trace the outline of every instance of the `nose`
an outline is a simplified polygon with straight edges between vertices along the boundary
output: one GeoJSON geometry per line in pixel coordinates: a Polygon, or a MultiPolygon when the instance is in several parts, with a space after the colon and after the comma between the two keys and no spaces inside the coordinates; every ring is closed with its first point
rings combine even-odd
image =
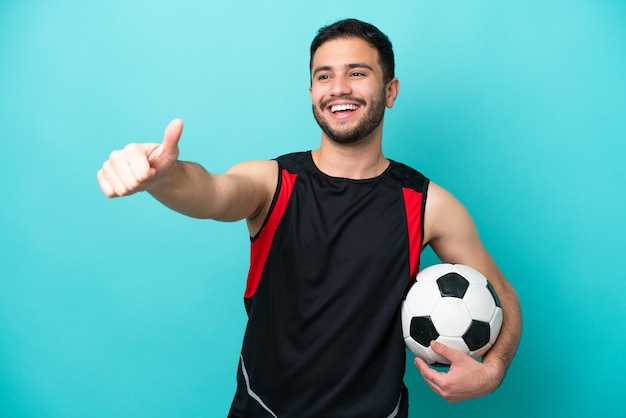
{"type": "Polygon", "coordinates": [[[343,76],[338,75],[333,78],[333,83],[331,89],[331,96],[340,96],[349,95],[351,92],[351,87],[348,79],[343,76]]]}

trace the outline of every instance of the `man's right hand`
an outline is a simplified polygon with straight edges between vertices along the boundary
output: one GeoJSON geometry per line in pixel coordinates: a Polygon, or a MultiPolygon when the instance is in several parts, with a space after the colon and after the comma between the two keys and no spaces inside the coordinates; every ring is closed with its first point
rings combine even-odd
{"type": "Polygon", "coordinates": [[[179,119],[175,119],[167,126],[162,143],[129,144],[121,150],[113,151],[108,159],[97,173],[97,178],[102,191],[109,198],[131,195],[137,192],[147,190],[157,182],[167,176],[177,161],[179,154],[178,144],[183,128],[183,122],[179,119]]]}

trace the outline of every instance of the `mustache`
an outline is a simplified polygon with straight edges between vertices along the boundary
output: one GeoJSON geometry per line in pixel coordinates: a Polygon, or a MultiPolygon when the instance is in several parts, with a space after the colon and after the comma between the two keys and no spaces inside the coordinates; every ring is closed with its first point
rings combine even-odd
{"type": "Polygon", "coordinates": [[[320,103],[320,108],[324,109],[324,108],[328,107],[331,103],[339,101],[349,101],[354,102],[362,106],[366,106],[366,102],[364,99],[352,96],[343,96],[338,98],[328,99],[320,103]]]}

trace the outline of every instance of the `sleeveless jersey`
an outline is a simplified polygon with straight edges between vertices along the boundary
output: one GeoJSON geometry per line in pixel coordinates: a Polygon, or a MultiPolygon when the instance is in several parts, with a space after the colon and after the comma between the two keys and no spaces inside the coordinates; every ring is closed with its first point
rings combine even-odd
{"type": "Polygon", "coordinates": [[[251,239],[251,264],[244,298],[248,319],[237,375],[237,389],[228,417],[332,418],[367,417],[408,417],[408,398],[404,385],[405,353],[401,324],[400,305],[410,283],[417,273],[423,241],[423,219],[428,179],[408,166],[392,161],[384,173],[372,179],[360,180],[331,177],[323,173],[315,166],[310,151],[277,157],[279,168],[278,185],[270,211],[259,233],[251,239]]]}

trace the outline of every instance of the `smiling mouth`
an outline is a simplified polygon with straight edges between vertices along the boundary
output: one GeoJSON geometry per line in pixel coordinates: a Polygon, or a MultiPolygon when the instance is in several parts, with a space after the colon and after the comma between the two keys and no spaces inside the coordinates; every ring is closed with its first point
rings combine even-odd
{"type": "Polygon", "coordinates": [[[330,111],[333,113],[349,111],[353,111],[357,110],[360,106],[355,104],[337,104],[339,105],[334,105],[330,107],[330,111]]]}

